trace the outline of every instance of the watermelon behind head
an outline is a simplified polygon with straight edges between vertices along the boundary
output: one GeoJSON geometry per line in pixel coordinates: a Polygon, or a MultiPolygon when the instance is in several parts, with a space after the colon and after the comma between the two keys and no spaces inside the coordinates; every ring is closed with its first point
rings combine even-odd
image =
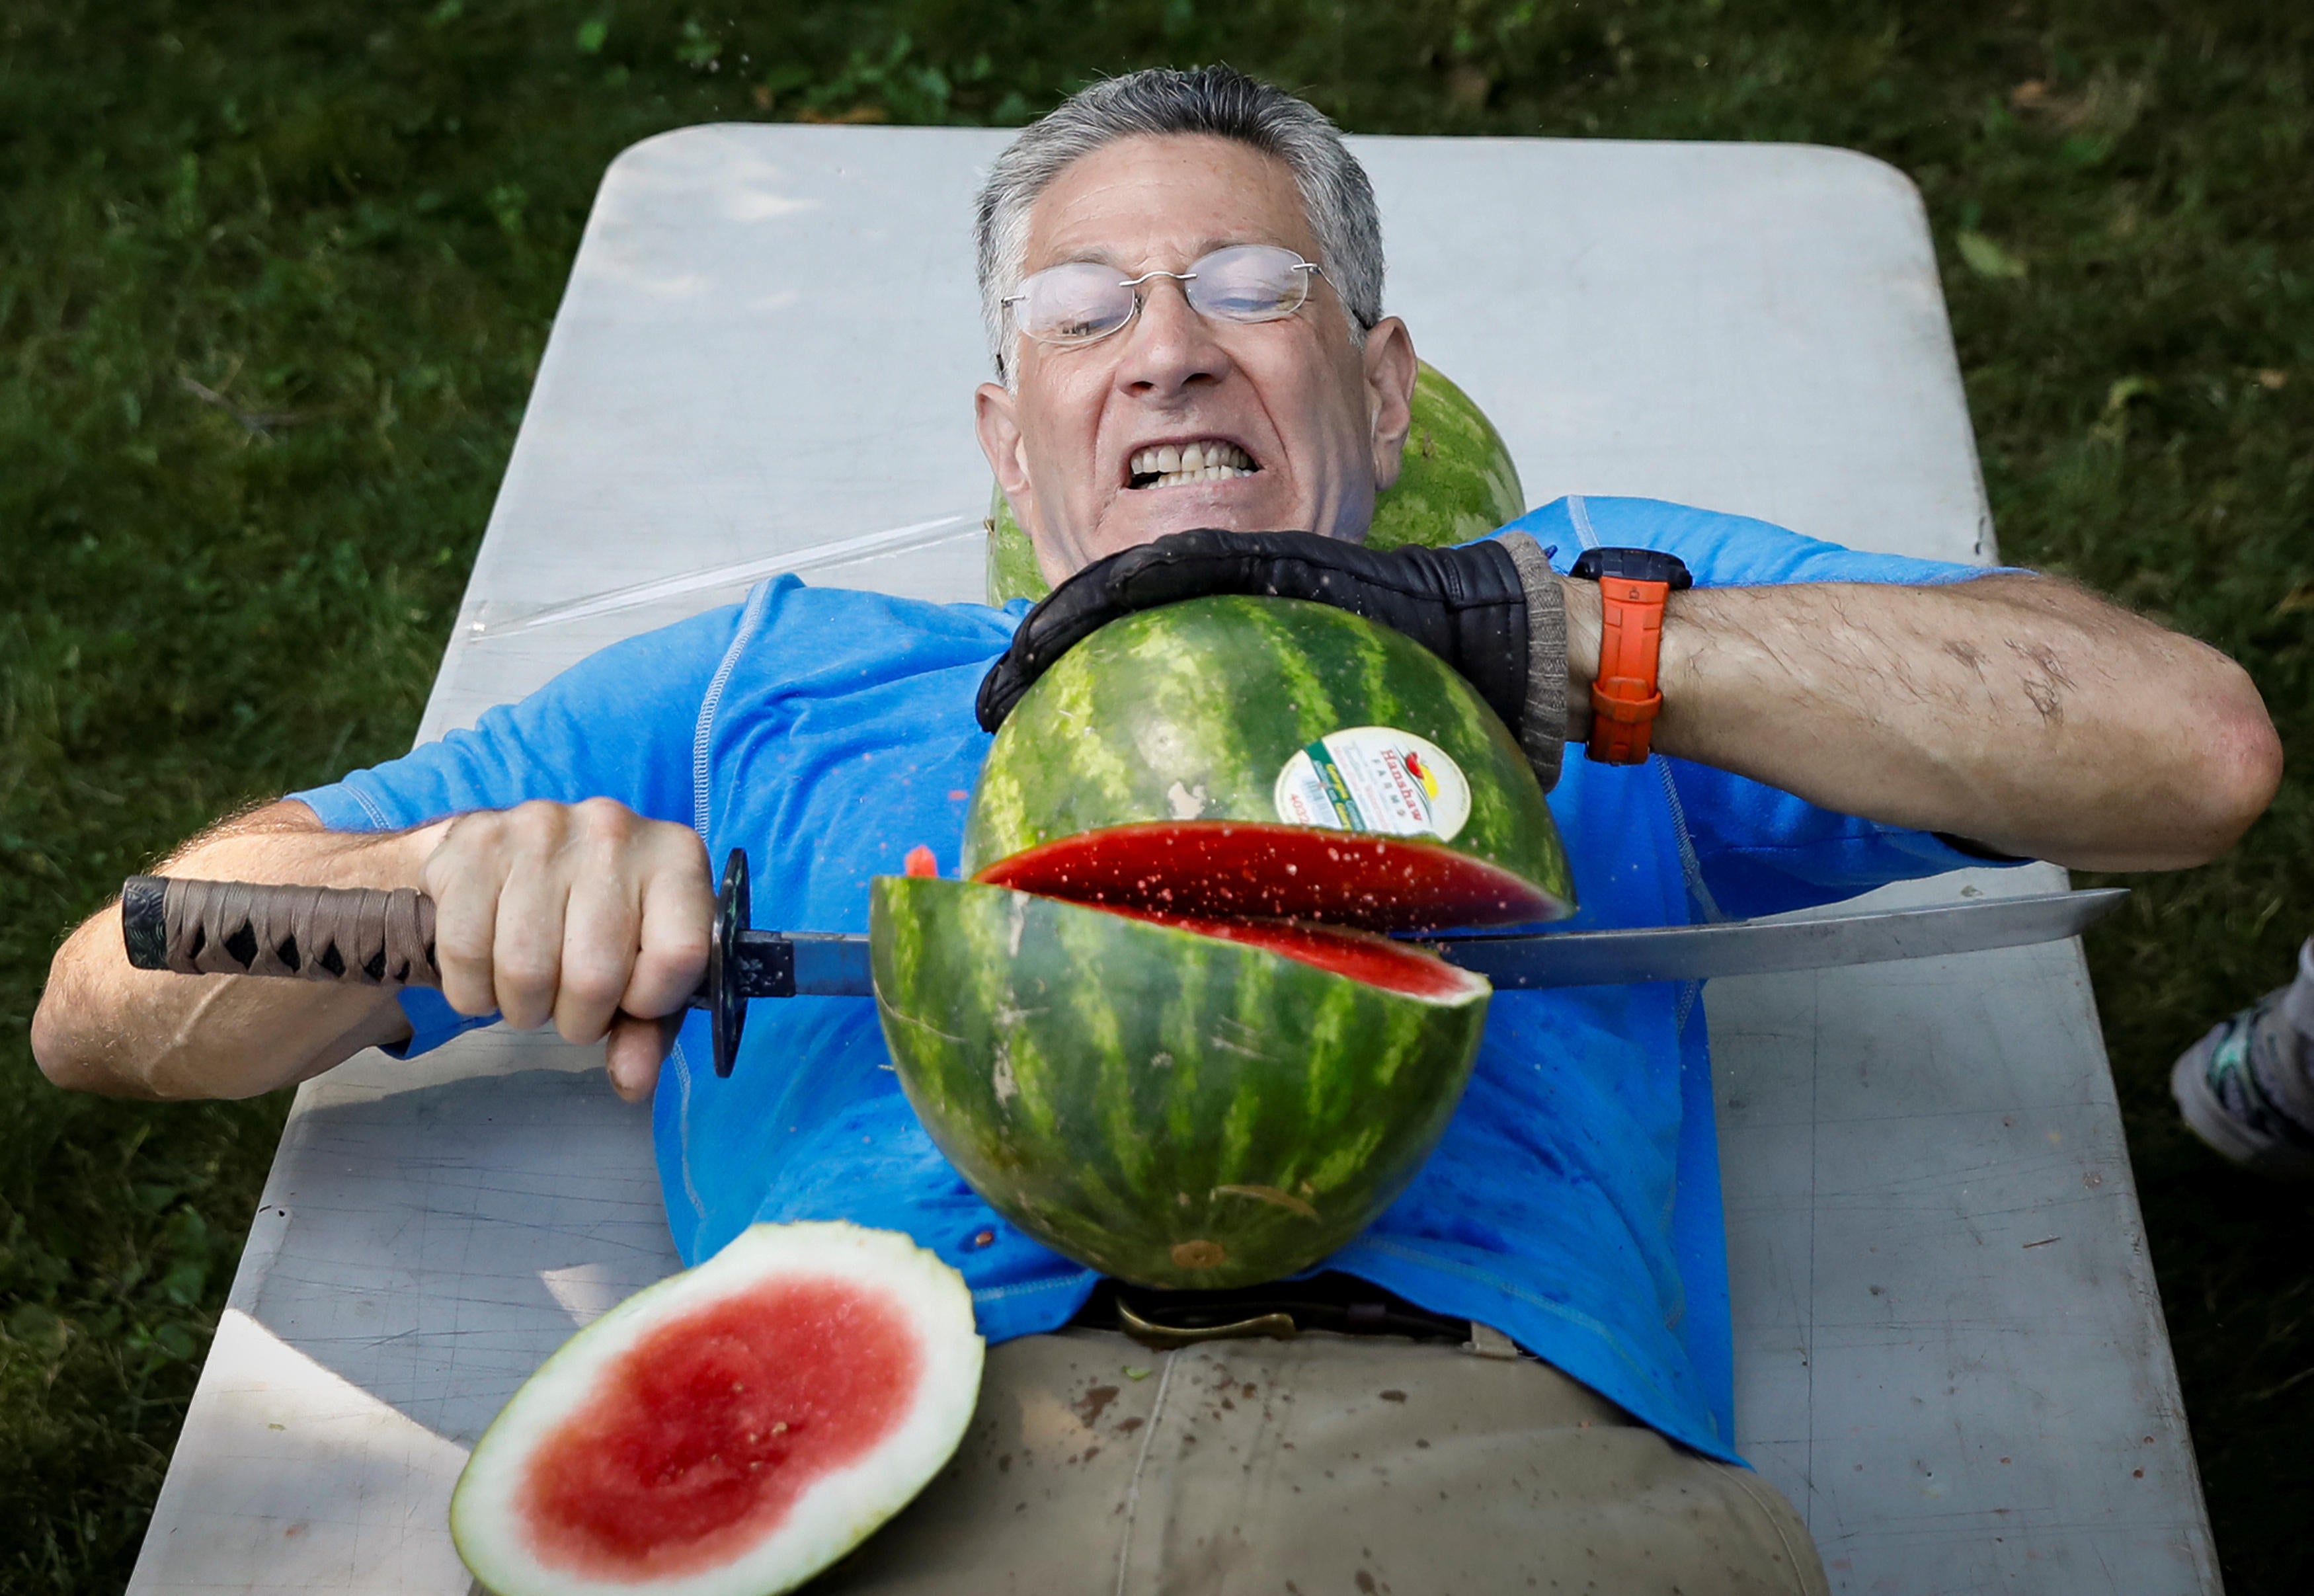
{"type": "Polygon", "coordinates": [[[1401,454],[1399,479],[1380,496],[1366,543],[1382,551],[1406,545],[1447,547],[1480,539],[1524,514],[1526,507],[1520,478],[1504,440],[1484,412],[1463,391],[1426,363],[1420,366],[1412,398],[1412,424],[1401,454]]]}
{"type": "MultiPolygon", "coordinates": [[[[1366,543],[1382,551],[1409,544],[1443,548],[1479,539],[1522,515],[1526,507],[1517,470],[1499,433],[1474,401],[1433,366],[1421,363],[1412,398],[1412,421],[1395,484],[1378,496],[1366,543]]],[[[1031,544],[1000,488],[992,491],[985,560],[987,601],[998,606],[1016,598],[1040,599],[1049,592],[1031,544]]]]}
{"type": "Polygon", "coordinates": [[[459,1554],[482,1586],[503,1596],[770,1596],[801,1584],[847,1552],[911,1500],[955,1452],[977,1400],[983,1348],[962,1277],[902,1235],[835,1223],[753,1226],[708,1261],[634,1295],[571,1338],[512,1397],[477,1444],[451,1501],[451,1529],[459,1554]]]}
{"type": "Polygon", "coordinates": [[[987,603],[998,607],[1016,598],[1040,599],[1051,591],[1037,560],[1032,541],[1018,522],[1001,488],[993,488],[990,508],[986,518],[985,575],[987,603]]]}

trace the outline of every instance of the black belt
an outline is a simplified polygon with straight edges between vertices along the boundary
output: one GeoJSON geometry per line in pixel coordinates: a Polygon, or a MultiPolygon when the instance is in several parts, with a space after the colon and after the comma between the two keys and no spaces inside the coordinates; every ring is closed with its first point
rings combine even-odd
{"type": "Polygon", "coordinates": [[[1356,1276],[1329,1271],[1313,1277],[1221,1291],[1170,1290],[1140,1287],[1105,1278],[1070,1323],[1088,1327],[1117,1330],[1147,1345],[1162,1350],[1208,1341],[1238,1338],[1290,1339],[1307,1330],[1467,1343],[1473,1337],[1471,1321],[1432,1312],[1356,1276]]]}

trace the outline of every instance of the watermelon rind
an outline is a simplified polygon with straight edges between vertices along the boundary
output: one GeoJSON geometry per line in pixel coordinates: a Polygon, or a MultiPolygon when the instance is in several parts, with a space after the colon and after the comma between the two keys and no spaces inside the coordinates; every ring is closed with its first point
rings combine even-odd
{"type": "Polygon", "coordinates": [[[985,521],[985,585],[988,603],[998,607],[1017,598],[1042,599],[1051,589],[1042,572],[1030,537],[1020,525],[1001,487],[992,487],[990,507],[985,521]]]}
{"type": "Polygon", "coordinates": [[[1568,863],[1551,814],[1523,750],[1484,700],[1445,663],[1405,635],[1326,604],[1226,595],[1126,614],[1068,650],[1025,694],[996,734],[968,810],[963,853],[967,876],[1029,848],[1099,830],[1163,820],[1279,824],[1276,789],[1281,771],[1314,741],[1347,728],[1385,727],[1423,737],[1455,763],[1469,787],[1469,817],[1439,845],[1523,878],[1546,901],[1524,919],[1548,919],[1570,912],[1575,897],[1568,863]]]}
{"type": "Polygon", "coordinates": [[[1418,997],[1385,990],[1263,948],[1049,897],[954,879],[894,877],[874,882],[870,921],[875,990],[883,1031],[904,1090],[929,1134],[972,1187],[1018,1228],[1061,1253],[1118,1279],[1162,1287],[1226,1287],[1276,1279],[1306,1268],[1355,1239],[1412,1180],[1446,1126],[1468,1081],[1488,1008],[1488,983],[1459,970],[1447,996],[1418,997]]]}
{"type": "Polygon", "coordinates": [[[1411,422],[1395,483],[1379,496],[1366,542],[1381,551],[1408,545],[1445,547],[1478,540],[1522,516],[1527,507],[1516,467],[1501,436],[1481,409],[1459,386],[1426,363],[1419,366],[1411,402],[1411,422]]]}
{"type": "MultiPolygon", "coordinates": [[[[1474,541],[1516,519],[1526,508],[1516,465],[1497,429],[1466,392],[1427,363],[1419,363],[1412,400],[1412,420],[1395,483],[1379,494],[1365,542],[1382,551],[1407,545],[1442,547],[1474,541]]],[[[1041,599],[1050,591],[1027,532],[1020,526],[1001,489],[994,489],[986,525],[985,581],[988,602],[998,606],[1017,598],[1041,599]]]]}
{"type": "Polygon", "coordinates": [[[708,1260],[634,1294],[571,1337],[509,1399],[477,1443],[453,1494],[449,1524],[458,1554],[480,1584],[498,1596],[773,1596],[799,1585],[846,1554],[911,1501],[956,1452],[977,1403],[984,1353],[968,1289],[958,1273],[904,1235],[836,1221],[753,1225],[708,1260]],[[907,1415],[863,1458],[814,1482],[794,1503],[787,1517],[754,1547],[714,1568],[674,1579],[593,1579],[543,1562],[530,1546],[515,1503],[527,1459],[596,1393],[598,1378],[641,1339],[670,1320],[782,1277],[852,1280],[900,1299],[921,1339],[923,1362],[915,1402],[907,1415]]]}

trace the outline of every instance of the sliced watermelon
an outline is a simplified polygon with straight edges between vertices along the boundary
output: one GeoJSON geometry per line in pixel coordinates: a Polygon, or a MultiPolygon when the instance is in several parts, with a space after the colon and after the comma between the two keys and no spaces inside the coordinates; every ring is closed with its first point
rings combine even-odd
{"type": "Polygon", "coordinates": [[[1308,919],[1377,930],[1426,930],[1556,919],[1567,913],[1565,900],[1517,873],[1431,841],[1274,824],[1195,820],[1135,824],[1081,833],[1029,848],[982,869],[975,880],[1091,904],[1191,916],[1308,919]]]}
{"type": "Polygon", "coordinates": [[[1168,604],[1115,620],[1069,650],[1029,690],[995,735],[967,814],[961,863],[968,880],[879,877],[871,895],[870,938],[879,1017],[901,1084],[928,1133],[969,1184],[1019,1228],[1058,1251],[1117,1278],[1161,1287],[1226,1287],[1290,1276],[1351,1241],[1411,1181],[1449,1122],[1475,1061],[1490,991],[1484,979],[1372,933],[1553,920],[1573,912],[1571,875],[1546,798],[1514,736],[1469,683],[1413,639],[1329,604],[1226,595],[1168,604]]]}
{"type": "Polygon", "coordinates": [[[1072,648],[1029,690],[996,733],[967,814],[962,867],[975,880],[1082,901],[1215,916],[1312,917],[1377,930],[1434,929],[1561,918],[1574,908],[1571,874],[1549,806],[1518,744],[1470,683],[1413,639],[1335,607],[1299,601],[1216,595],[1126,614],[1072,648]]]}
{"type": "Polygon", "coordinates": [[[955,1452],[977,1400],[983,1347],[962,1277],[904,1236],[838,1223],[753,1226],[707,1262],[640,1292],[570,1339],[508,1402],[478,1443],[452,1499],[451,1527],[459,1553],[480,1583],[500,1596],[772,1596],[797,1586],[843,1556],[911,1500],[955,1452]]]}
{"type": "Polygon", "coordinates": [[[968,881],[882,877],[871,887],[870,936],[879,1015],[901,1085],[928,1133],[969,1184],[1019,1228],[1058,1251],[1122,1280],[1168,1287],[1225,1287],[1274,1280],[1308,1267],[1352,1240],[1412,1179],[1450,1119],[1474,1063],[1490,992],[1485,979],[1376,936],[1273,921],[1190,920],[1109,910],[968,881]]]}

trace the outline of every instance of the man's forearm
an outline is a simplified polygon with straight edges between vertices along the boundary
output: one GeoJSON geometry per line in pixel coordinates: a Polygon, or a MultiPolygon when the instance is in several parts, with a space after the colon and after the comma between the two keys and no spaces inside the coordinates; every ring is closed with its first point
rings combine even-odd
{"type": "MultiPolygon", "coordinates": [[[[405,1039],[410,1029],[393,996],[373,989],[137,971],[125,959],[117,903],[80,926],[57,955],[31,1028],[34,1053],[45,1074],[58,1086],[117,1095],[157,1098],[236,1098],[255,1095],[316,1074],[367,1046],[405,1039]]],[[[164,869],[190,877],[382,887],[413,886],[425,854],[424,833],[356,836],[327,832],[304,805],[283,802],[215,829],[177,852],[164,869]]]]}
{"type": "MultiPolygon", "coordinates": [[[[1970,838],[2006,851],[2086,869],[2162,869],[2200,864],[2226,848],[2269,802],[2280,774],[2280,745],[2254,685],[2225,656],[2057,581],[2031,577],[1994,576],[1939,586],[1829,585],[1696,589],[1674,596],[1666,611],[1659,680],[1665,701],[1653,743],[1659,751],[1741,773],[1841,812],[1970,838]]],[[[1588,735],[1588,684],[1599,657],[1599,603],[1595,584],[1566,583],[1570,666],[1569,736],[1588,735]]]]}

